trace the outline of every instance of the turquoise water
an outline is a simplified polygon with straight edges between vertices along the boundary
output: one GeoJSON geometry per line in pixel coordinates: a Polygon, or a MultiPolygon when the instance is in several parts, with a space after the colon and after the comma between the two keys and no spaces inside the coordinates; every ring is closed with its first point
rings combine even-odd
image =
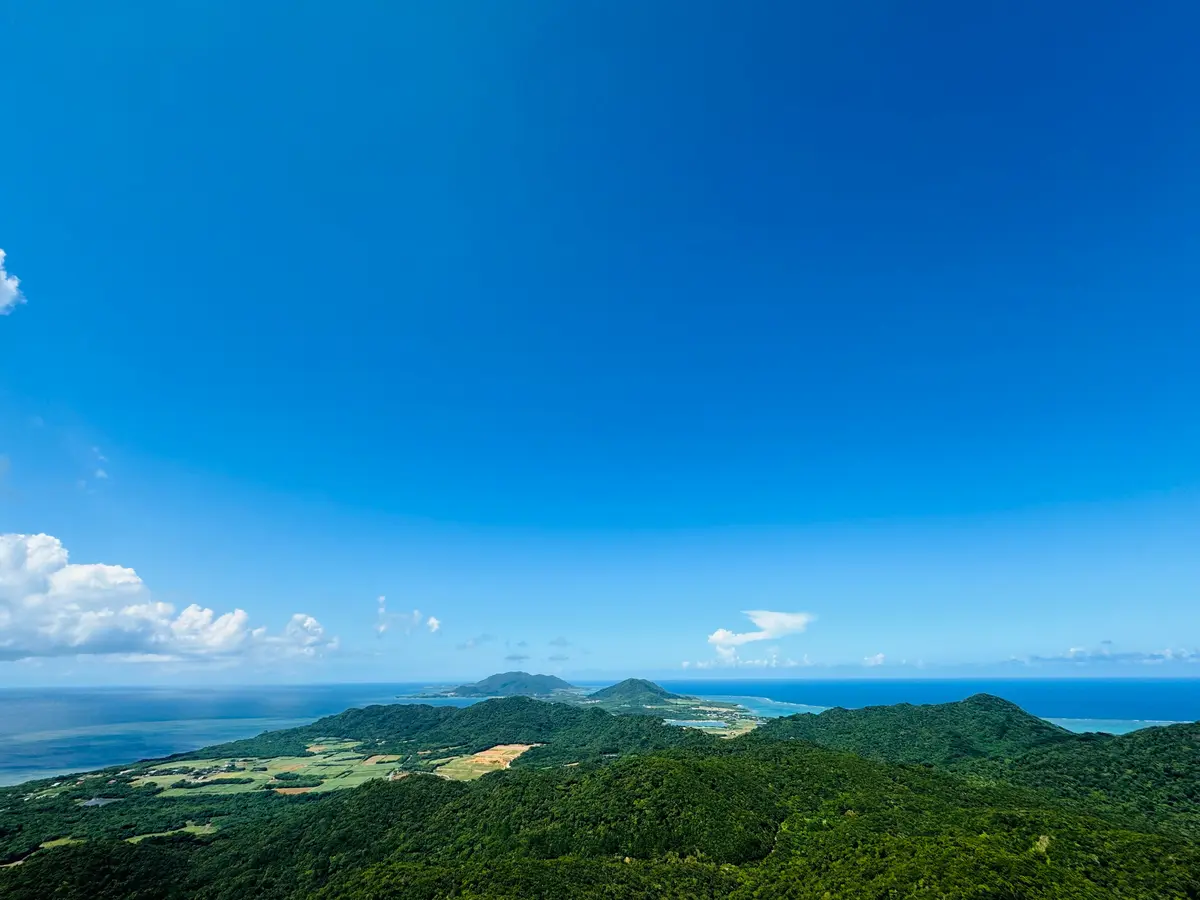
{"type": "MultiPolygon", "coordinates": [[[[775,701],[767,698],[732,695],[702,695],[703,699],[737,703],[761,718],[771,718],[803,713],[819,714],[830,707],[775,701]]],[[[1124,734],[1145,728],[1176,723],[1172,721],[1129,719],[1107,719],[1051,717],[1048,721],[1074,732],[1104,732],[1112,734],[1124,734]]]]}
{"type": "Polygon", "coordinates": [[[1079,678],[1075,679],[899,680],[711,680],[663,681],[663,686],[675,692],[740,703],[762,718],[823,710],[836,706],[849,708],[900,703],[926,704],[958,701],[977,693],[989,693],[1010,700],[1027,711],[1075,732],[1098,731],[1119,734],[1159,725],[1200,720],[1200,679],[1113,679],[1079,678]]]}

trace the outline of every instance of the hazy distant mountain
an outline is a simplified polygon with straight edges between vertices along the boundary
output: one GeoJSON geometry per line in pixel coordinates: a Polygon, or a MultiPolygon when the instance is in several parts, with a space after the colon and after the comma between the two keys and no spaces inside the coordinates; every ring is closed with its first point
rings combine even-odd
{"type": "Polygon", "coordinates": [[[474,684],[462,685],[451,691],[451,695],[465,697],[524,696],[547,696],[559,691],[572,689],[572,685],[558,677],[517,671],[492,675],[474,684]]]}
{"type": "Polygon", "coordinates": [[[589,695],[589,699],[604,701],[609,704],[636,705],[651,705],[671,700],[691,700],[695,698],[672,693],[654,682],[645,679],[629,678],[609,687],[597,691],[589,695]]]}

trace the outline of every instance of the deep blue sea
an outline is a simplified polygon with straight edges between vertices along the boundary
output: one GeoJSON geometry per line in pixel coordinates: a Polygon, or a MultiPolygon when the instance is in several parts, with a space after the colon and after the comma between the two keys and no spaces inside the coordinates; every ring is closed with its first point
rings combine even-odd
{"type": "MultiPolygon", "coordinates": [[[[422,684],[344,684],[309,686],[264,686],[233,688],[128,688],[0,689],[0,785],[92,769],[180,752],[219,742],[252,736],[264,730],[292,727],[355,706],[403,701],[397,697],[422,689],[422,684]]],[[[1011,700],[1034,714],[1079,731],[1094,730],[1121,733],[1159,723],[1200,720],[1200,680],[1016,679],[976,681],[924,680],[786,681],[782,680],[662,681],[670,691],[737,701],[761,716],[776,716],[840,706],[849,707],[907,702],[916,704],[947,702],[985,691],[1011,700]]],[[[468,705],[470,700],[420,701],[468,705]]]]}

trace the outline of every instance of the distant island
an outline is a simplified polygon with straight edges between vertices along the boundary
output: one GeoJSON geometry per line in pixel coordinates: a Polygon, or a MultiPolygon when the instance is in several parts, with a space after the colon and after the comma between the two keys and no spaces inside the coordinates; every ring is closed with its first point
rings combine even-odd
{"type": "Polygon", "coordinates": [[[555,676],[515,671],[495,674],[476,682],[404,696],[405,700],[438,699],[494,699],[508,697],[530,697],[564,704],[594,706],[611,713],[655,716],[671,725],[695,728],[724,737],[733,737],[750,731],[759,724],[759,718],[741,705],[673,693],[652,681],[639,678],[630,678],[590,693],[555,676]]]}
{"type": "Polygon", "coordinates": [[[597,691],[589,695],[590,699],[598,700],[628,702],[646,702],[674,700],[694,700],[698,698],[671,693],[652,681],[636,678],[629,678],[609,687],[597,691]]]}
{"type": "Polygon", "coordinates": [[[476,683],[457,686],[448,692],[447,696],[462,697],[492,697],[515,696],[550,697],[561,692],[575,690],[574,686],[555,676],[540,674],[532,674],[521,671],[515,671],[492,675],[476,683]]]}

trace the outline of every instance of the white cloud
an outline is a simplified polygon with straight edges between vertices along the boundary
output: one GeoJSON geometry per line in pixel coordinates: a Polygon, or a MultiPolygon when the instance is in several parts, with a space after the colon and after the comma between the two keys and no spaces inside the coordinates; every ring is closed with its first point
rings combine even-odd
{"type": "Polygon", "coordinates": [[[883,665],[885,658],[885,654],[881,653],[879,653],[863,658],[863,665],[869,667],[874,667],[883,665]]]}
{"type": "Polygon", "coordinates": [[[109,475],[108,475],[107,471],[102,468],[97,468],[94,473],[94,477],[98,479],[108,479],[109,475]]]}
{"type": "Polygon", "coordinates": [[[296,614],[280,634],[271,634],[264,628],[249,629],[249,615],[240,608],[220,615],[194,603],[177,614],[173,605],[155,600],[134,569],[114,565],[69,563],[67,550],[58,539],[48,535],[4,534],[0,536],[0,660],[76,655],[102,655],[120,659],[190,660],[227,659],[252,656],[287,657],[312,657],[336,646],[336,639],[327,639],[319,622],[311,616],[296,614]]]}
{"type": "Polygon", "coordinates": [[[707,637],[708,643],[714,647],[716,659],[685,664],[685,668],[746,667],[766,668],[808,665],[807,655],[801,663],[793,659],[780,659],[778,646],[772,646],[760,651],[764,656],[747,660],[739,655],[738,648],[754,642],[776,639],[803,632],[816,617],[812,614],[804,612],[783,612],[764,610],[751,610],[743,612],[759,630],[738,633],[726,628],[719,628],[707,637]]]}
{"type": "Polygon", "coordinates": [[[775,649],[769,650],[766,656],[758,658],[742,658],[737,653],[736,648],[723,648],[717,647],[718,655],[715,659],[696,661],[685,661],[681,663],[683,669],[746,668],[786,668],[807,667],[815,665],[805,653],[799,661],[793,658],[781,658],[775,649]]]}
{"type": "Polygon", "coordinates": [[[0,248],[0,315],[7,315],[18,305],[26,301],[19,288],[20,282],[15,276],[9,275],[5,269],[6,252],[0,248]]]}
{"type": "Polygon", "coordinates": [[[721,628],[709,635],[708,642],[716,646],[719,654],[722,648],[729,648],[756,641],[775,639],[791,634],[803,632],[815,618],[813,614],[802,612],[789,613],[763,610],[752,610],[743,612],[757,627],[759,631],[736,633],[728,629],[721,628]]]}
{"type": "Polygon", "coordinates": [[[393,624],[399,625],[405,632],[410,634],[424,622],[430,632],[436,632],[440,629],[441,623],[436,617],[430,616],[426,619],[418,609],[414,609],[410,612],[402,613],[390,613],[387,608],[386,597],[382,595],[377,598],[378,609],[375,629],[378,636],[385,634],[393,624]]]}

